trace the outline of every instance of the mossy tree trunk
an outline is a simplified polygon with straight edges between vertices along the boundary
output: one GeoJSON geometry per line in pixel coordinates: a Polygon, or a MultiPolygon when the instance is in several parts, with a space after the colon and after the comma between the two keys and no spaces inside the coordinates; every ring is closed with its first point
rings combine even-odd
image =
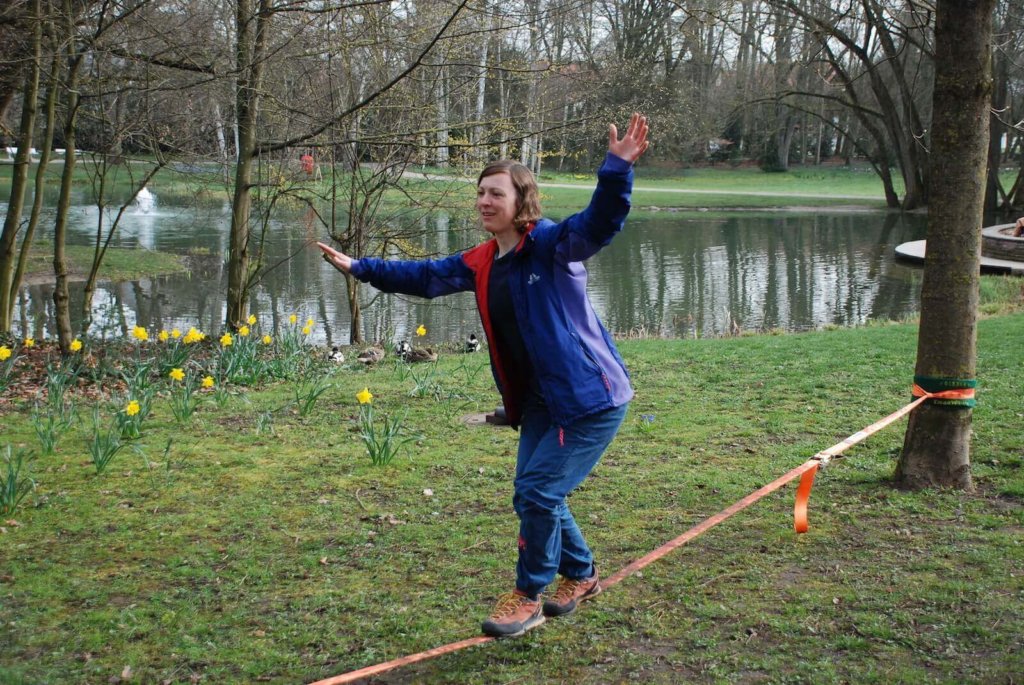
{"type": "Polygon", "coordinates": [[[0,332],[11,333],[16,290],[14,279],[17,250],[17,240],[21,227],[21,220],[28,183],[34,134],[37,116],[37,104],[42,56],[42,31],[41,0],[36,0],[33,6],[33,25],[31,63],[26,73],[23,90],[22,109],[18,142],[18,151],[15,158],[11,182],[11,190],[2,231],[0,235],[0,332]]]}
{"type": "Polygon", "coordinates": [[[253,177],[257,160],[257,129],[260,113],[268,34],[273,14],[269,0],[236,0],[236,68],[238,73],[236,91],[236,121],[238,141],[229,243],[226,327],[236,331],[246,317],[247,300],[251,274],[249,247],[252,200],[251,193],[256,184],[253,177]]]}
{"type": "MultiPolygon", "coordinates": [[[[974,379],[976,364],[976,318],[978,301],[982,213],[985,190],[990,98],[992,86],[991,69],[992,14],[995,0],[964,2],[941,0],[937,3],[935,39],[936,77],[933,99],[932,145],[930,156],[932,192],[928,210],[927,249],[922,290],[922,307],[915,375],[948,379],[974,379]]],[[[939,485],[971,490],[970,455],[971,408],[925,403],[912,413],[895,475],[899,486],[916,489],[939,485]]]]}
{"type": "Polygon", "coordinates": [[[61,354],[69,354],[73,335],[70,313],[69,274],[65,250],[76,154],[77,117],[80,104],[79,82],[81,67],[85,52],[76,39],[75,16],[71,0],[64,0],[62,21],[64,37],[66,44],[64,49],[67,67],[66,78],[62,86],[65,98],[64,142],[66,146],[65,161],[62,174],[55,221],[53,262],[55,278],[55,287],[53,297],[55,308],[54,315],[61,354]]]}
{"type": "MultiPolygon", "coordinates": [[[[58,51],[51,50],[50,68],[44,105],[45,132],[42,139],[40,156],[35,173],[33,202],[21,242],[10,289],[11,298],[8,306],[13,327],[14,309],[18,298],[24,295],[20,292],[29,260],[29,252],[33,243],[35,234],[41,220],[47,171],[55,134],[57,101],[59,93],[58,82],[61,66],[58,51]]],[[[47,20],[48,28],[52,34],[53,24],[52,20],[47,20]]],[[[23,331],[27,329],[23,321],[23,331]]]]}

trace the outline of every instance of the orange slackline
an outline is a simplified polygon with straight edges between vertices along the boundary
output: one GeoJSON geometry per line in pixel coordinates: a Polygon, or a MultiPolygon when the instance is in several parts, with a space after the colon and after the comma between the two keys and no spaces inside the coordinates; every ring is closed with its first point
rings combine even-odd
{"type": "Polygon", "coordinates": [[[928,392],[915,383],[912,387],[912,395],[918,399],[831,447],[818,453],[802,466],[814,465],[803,472],[798,488],[794,508],[794,529],[798,534],[808,531],[807,506],[815,475],[819,467],[824,467],[832,457],[839,455],[849,447],[858,443],[907,414],[928,399],[973,399],[976,391],[972,388],[953,389],[934,392],[928,392]]]}
{"type": "MultiPolygon", "coordinates": [[[[796,478],[800,478],[794,510],[794,528],[799,534],[807,531],[807,506],[815,474],[820,467],[824,467],[830,459],[904,416],[928,399],[969,399],[974,397],[974,389],[960,389],[928,393],[915,384],[912,390],[916,400],[831,447],[818,453],[806,462],[693,527],[684,533],[631,563],[602,581],[603,589],[612,586],[666,555],[796,478]]],[[[490,636],[478,636],[346,673],[314,682],[309,685],[341,685],[435,657],[496,640],[490,636]]]]}
{"type": "Polygon", "coordinates": [[[485,636],[479,636],[403,657],[386,662],[315,682],[309,685],[338,685],[352,682],[424,660],[495,640],[496,638],[485,636]]]}

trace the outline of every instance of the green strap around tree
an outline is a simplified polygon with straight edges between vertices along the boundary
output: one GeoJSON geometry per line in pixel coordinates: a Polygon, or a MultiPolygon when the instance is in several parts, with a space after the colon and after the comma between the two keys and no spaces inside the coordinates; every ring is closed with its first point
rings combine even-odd
{"type": "MultiPolygon", "coordinates": [[[[950,390],[977,389],[977,379],[961,379],[925,376],[914,376],[914,383],[929,393],[935,393],[950,390]]],[[[931,405],[938,406],[973,408],[976,404],[976,399],[972,398],[968,399],[946,399],[934,398],[929,401],[931,405]]]]}

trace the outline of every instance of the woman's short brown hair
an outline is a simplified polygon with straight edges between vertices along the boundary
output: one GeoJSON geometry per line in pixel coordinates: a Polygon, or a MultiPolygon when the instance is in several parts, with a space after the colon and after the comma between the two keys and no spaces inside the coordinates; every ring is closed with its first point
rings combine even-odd
{"type": "Polygon", "coordinates": [[[521,163],[510,160],[499,160],[486,165],[478,177],[478,186],[485,177],[501,173],[507,173],[510,177],[517,194],[517,213],[513,220],[513,224],[520,233],[525,232],[527,224],[535,222],[541,218],[539,191],[536,181],[531,171],[521,163]]]}

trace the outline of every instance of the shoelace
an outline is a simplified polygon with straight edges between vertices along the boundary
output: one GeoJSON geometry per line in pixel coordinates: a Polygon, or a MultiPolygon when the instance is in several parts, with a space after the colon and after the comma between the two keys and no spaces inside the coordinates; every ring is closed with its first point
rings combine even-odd
{"type": "Polygon", "coordinates": [[[557,603],[563,603],[572,599],[577,589],[587,581],[575,580],[563,578],[559,584],[552,599],[557,603]]]}
{"type": "Polygon", "coordinates": [[[490,618],[495,619],[500,619],[516,611],[524,601],[528,601],[525,597],[512,593],[507,593],[500,596],[497,604],[490,618]]]}

